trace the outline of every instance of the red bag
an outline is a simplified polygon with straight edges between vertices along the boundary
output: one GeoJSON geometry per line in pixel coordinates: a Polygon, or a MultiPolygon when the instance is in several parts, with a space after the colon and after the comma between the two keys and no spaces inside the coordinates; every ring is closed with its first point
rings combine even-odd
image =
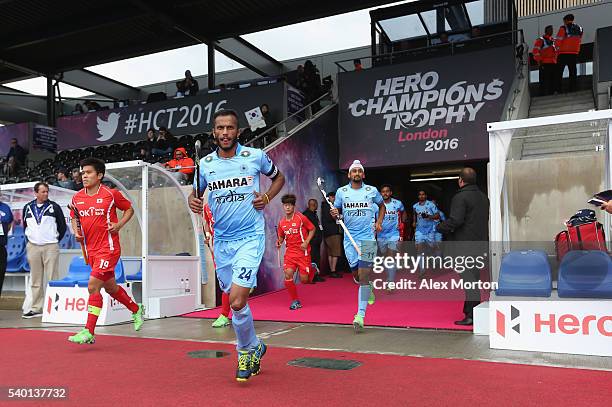
{"type": "Polygon", "coordinates": [[[555,242],[556,256],[558,261],[560,262],[564,255],[570,250],[569,245],[569,236],[568,231],[565,230],[558,233],[555,238],[555,242]]]}
{"type": "Polygon", "coordinates": [[[596,221],[577,225],[567,225],[567,231],[562,231],[555,236],[555,244],[557,260],[561,261],[564,255],[571,250],[596,250],[607,251],[604,229],[601,223],[596,221]]]}

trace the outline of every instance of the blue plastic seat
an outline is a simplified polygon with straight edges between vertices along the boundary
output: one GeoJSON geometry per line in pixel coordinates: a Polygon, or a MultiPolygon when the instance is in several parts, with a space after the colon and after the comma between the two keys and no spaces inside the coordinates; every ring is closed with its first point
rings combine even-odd
{"type": "Polygon", "coordinates": [[[26,240],[25,235],[21,234],[22,235],[12,235],[8,237],[7,246],[6,245],[7,255],[7,261],[6,272],[13,273],[17,273],[22,271],[22,266],[26,253],[25,246],[26,248],[26,240]]]}
{"type": "Polygon", "coordinates": [[[126,278],[129,281],[142,281],[142,261],[140,264],[139,271],[135,274],[131,275],[127,275],[126,278]]]}
{"type": "Polygon", "coordinates": [[[503,257],[500,270],[500,275],[496,294],[501,296],[550,297],[552,288],[551,270],[547,255],[544,251],[527,250],[529,251],[512,251],[503,257]]]}
{"type": "Polygon", "coordinates": [[[564,257],[559,268],[558,289],[559,297],[570,298],[612,298],[612,260],[609,254],[598,250],[588,251],[574,250],[567,253],[564,257]]]}
{"type": "Polygon", "coordinates": [[[60,280],[55,280],[49,281],[49,286],[54,287],[72,287],[76,286],[78,281],[88,280],[91,272],[91,267],[85,263],[83,256],[78,256],[73,258],[70,264],[68,271],[67,276],[60,280]]]}
{"type": "Polygon", "coordinates": [[[73,247],[73,235],[69,232],[67,231],[63,237],[59,242],[59,245],[60,249],[72,249],[73,247]]]}
{"type": "MultiPolygon", "coordinates": [[[[125,273],[122,260],[120,258],[116,265],[114,270],[116,283],[124,283],[126,282],[125,277],[125,273]]],[[[88,285],[90,275],[88,274],[86,278],[87,279],[81,279],[77,280],[76,284],[80,287],[87,287],[88,285]]],[[[91,268],[90,271],[91,273],[91,268]]]]}

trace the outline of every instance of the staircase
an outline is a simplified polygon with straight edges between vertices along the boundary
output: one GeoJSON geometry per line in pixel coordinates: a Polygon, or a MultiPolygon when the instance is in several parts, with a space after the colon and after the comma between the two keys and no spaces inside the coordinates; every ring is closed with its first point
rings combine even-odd
{"type": "MultiPolygon", "coordinates": [[[[603,121],[585,122],[543,126],[529,128],[516,135],[522,142],[520,159],[530,159],[554,156],[593,153],[605,143],[606,125],[603,121]]],[[[529,113],[529,118],[584,112],[595,109],[592,90],[585,90],[566,94],[532,98],[529,113]]]]}

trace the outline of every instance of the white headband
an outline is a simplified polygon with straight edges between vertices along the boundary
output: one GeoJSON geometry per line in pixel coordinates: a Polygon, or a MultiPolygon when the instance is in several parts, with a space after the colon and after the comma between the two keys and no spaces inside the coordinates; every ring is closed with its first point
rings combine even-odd
{"type": "Polygon", "coordinates": [[[350,172],[355,168],[359,168],[363,171],[364,171],[364,167],[363,166],[359,160],[354,160],[354,161],[349,168],[348,172],[349,171],[350,172]]]}

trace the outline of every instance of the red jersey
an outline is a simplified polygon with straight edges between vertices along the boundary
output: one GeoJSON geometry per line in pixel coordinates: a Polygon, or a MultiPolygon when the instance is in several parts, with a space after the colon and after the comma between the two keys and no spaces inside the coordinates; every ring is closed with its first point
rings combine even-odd
{"type": "MultiPolygon", "coordinates": [[[[76,193],[71,201],[78,211],[85,241],[85,247],[88,257],[95,257],[117,255],[121,253],[119,234],[111,234],[108,230],[108,222],[114,223],[118,222],[117,209],[124,211],[131,207],[131,203],[120,191],[100,185],[97,193],[92,196],[87,195],[85,188],[76,193]]],[[[74,214],[71,210],[70,216],[74,219],[74,214]]]]}
{"type": "Polygon", "coordinates": [[[306,255],[310,253],[310,247],[309,245],[306,251],[301,248],[301,244],[306,240],[309,231],[314,230],[315,227],[309,219],[301,213],[295,211],[291,219],[284,217],[281,219],[278,225],[278,233],[279,237],[284,235],[287,249],[287,252],[298,253],[302,255],[306,255]]]}

